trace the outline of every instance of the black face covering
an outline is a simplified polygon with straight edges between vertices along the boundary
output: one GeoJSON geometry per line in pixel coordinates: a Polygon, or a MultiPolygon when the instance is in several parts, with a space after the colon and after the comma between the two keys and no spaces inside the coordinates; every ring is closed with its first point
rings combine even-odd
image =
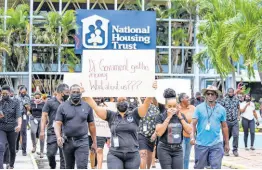
{"type": "Polygon", "coordinates": [[[10,97],[8,95],[6,96],[2,96],[2,99],[6,101],[9,100],[10,97]]]}
{"type": "Polygon", "coordinates": [[[70,99],[71,97],[71,99],[74,103],[78,103],[81,99],[81,94],[71,94],[70,99]]]}
{"type": "Polygon", "coordinates": [[[25,97],[27,95],[25,94],[21,94],[21,97],[25,97]]]}
{"type": "Polygon", "coordinates": [[[121,102],[117,103],[117,108],[119,112],[126,112],[128,108],[128,102],[124,101],[126,102],[121,102]]]}
{"type": "Polygon", "coordinates": [[[65,95],[64,93],[63,98],[63,100],[66,101],[69,97],[69,95],[65,95]]]}
{"type": "Polygon", "coordinates": [[[229,94],[229,98],[233,98],[235,96],[230,96],[229,94]]]}
{"type": "Polygon", "coordinates": [[[250,99],[246,99],[246,102],[250,102],[252,100],[250,99]]]}

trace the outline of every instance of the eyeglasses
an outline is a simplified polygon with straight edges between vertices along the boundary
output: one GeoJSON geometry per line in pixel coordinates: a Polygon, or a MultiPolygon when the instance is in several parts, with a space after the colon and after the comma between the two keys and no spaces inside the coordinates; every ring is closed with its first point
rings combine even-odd
{"type": "Polygon", "coordinates": [[[207,96],[211,96],[209,95],[213,96],[216,94],[213,93],[206,93],[207,96]]]}

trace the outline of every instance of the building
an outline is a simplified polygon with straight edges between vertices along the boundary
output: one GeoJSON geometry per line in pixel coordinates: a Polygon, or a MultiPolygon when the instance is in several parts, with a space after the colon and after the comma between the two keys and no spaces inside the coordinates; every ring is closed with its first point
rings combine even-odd
{"type": "MultiPolygon", "coordinates": [[[[3,29],[8,29],[6,20],[9,16],[5,13],[8,9],[17,7],[20,4],[28,4],[29,8],[27,21],[31,28],[28,32],[28,41],[21,41],[16,42],[16,46],[20,48],[19,57],[15,56],[9,57],[3,55],[2,69],[0,73],[1,79],[1,84],[6,83],[12,84],[15,88],[20,84],[25,84],[28,88],[31,94],[38,85],[44,93],[52,93],[57,83],[61,81],[63,77],[63,73],[73,70],[77,72],[81,71],[81,63],[74,64],[74,69],[67,60],[68,54],[63,50],[69,50],[74,48],[74,40],[69,38],[68,42],[63,42],[58,46],[53,43],[54,39],[50,35],[49,40],[40,40],[36,37],[41,34],[43,28],[46,22],[44,16],[52,11],[62,15],[66,10],[87,9],[118,10],[158,10],[156,19],[157,23],[157,37],[156,75],[160,78],[182,78],[191,80],[192,94],[211,83],[216,79],[219,80],[219,76],[212,67],[209,61],[205,61],[207,69],[201,71],[193,61],[192,56],[203,48],[196,40],[197,26],[200,21],[198,17],[188,13],[186,9],[181,7],[181,1],[170,2],[172,0],[48,0],[0,0],[0,7],[3,11],[0,17],[3,29]],[[165,10],[178,9],[173,11],[169,17],[165,10]]],[[[241,77],[248,81],[245,71],[240,62],[236,64],[237,70],[237,79],[239,82],[241,77]]],[[[230,87],[231,77],[226,82],[226,87],[230,87]]],[[[260,82],[258,75],[252,82],[260,82]]],[[[81,61],[81,56],[77,55],[75,60],[81,61]]],[[[61,27],[57,27],[57,33],[61,33],[61,27]]]]}

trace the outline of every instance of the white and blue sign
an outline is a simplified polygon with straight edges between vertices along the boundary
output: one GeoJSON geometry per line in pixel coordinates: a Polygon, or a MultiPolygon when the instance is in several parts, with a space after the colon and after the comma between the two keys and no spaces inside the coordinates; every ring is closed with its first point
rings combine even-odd
{"type": "Polygon", "coordinates": [[[156,48],[156,16],[155,12],[143,11],[124,11],[102,10],[85,10],[81,9],[77,11],[77,20],[78,30],[77,37],[75,45],[75,53],[82,54],[83,50],[147,50],[156,48]]]}

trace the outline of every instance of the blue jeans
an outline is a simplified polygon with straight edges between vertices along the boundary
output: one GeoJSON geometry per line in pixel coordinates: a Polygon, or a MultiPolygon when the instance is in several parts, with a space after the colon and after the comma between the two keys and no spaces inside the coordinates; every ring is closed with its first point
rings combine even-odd
{"type": "Polygon", "coordinates": [[[189,169],[190,156],[192,145],[190,143],[190,138],[188,138],[184,137],[183,142],[183,148],[184,164],[184,169],[189,169]]]}
{"type": "Polygon", "coordinates": [[[207,146],[195,145],[195,164],[194,169],[204,169],[207,164],[209,163],[211,167],[211,169],[221,169],[223,154],[224,156],[224,150],[222,142],[212,146],[207,146]]]}

